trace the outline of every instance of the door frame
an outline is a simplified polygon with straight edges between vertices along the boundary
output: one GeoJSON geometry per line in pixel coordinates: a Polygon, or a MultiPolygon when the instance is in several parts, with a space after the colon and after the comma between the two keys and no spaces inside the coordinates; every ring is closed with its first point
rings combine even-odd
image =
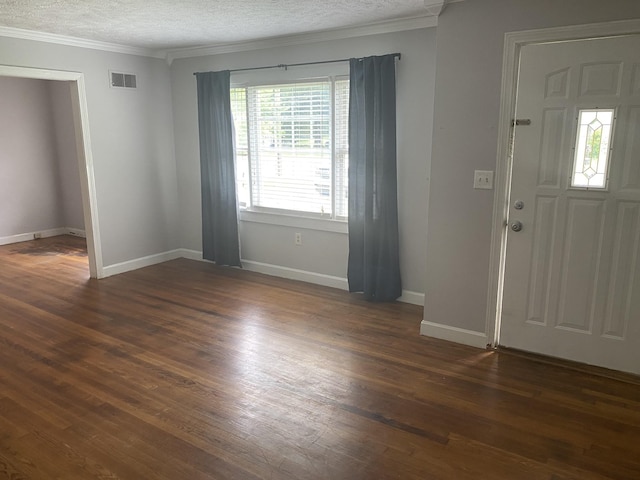
{"type": "Polygon", "coordinates": [[[494,200],[490,261],[486,318],[486,330],[488,344],[495,348],[500,345],[501,310],[506,254],[507,221],[509,208],[508,201],[510,192],[512,160],[511,156],[513,136],[512,131],[512,122],[515,118],[517,83],[521,49],[526,45],[544,43],[592,39],[633,34],[640,34],[640,19],[628,20],[505,33],[504,41],[500,112],[499,121],[494,200]]]}
{"type": "Polygon", "coordinates": [[[79,72],[0,65],[0,76],[19,78],[61,81],[68,81],[71,85],[71,98],[78,165],[80,176],[81,191],[89,267],[90,278],[100,278],[104,277],[102,252],[100,239],[94,169],[89,130],[89,122],[84,74],[79,72]]]}

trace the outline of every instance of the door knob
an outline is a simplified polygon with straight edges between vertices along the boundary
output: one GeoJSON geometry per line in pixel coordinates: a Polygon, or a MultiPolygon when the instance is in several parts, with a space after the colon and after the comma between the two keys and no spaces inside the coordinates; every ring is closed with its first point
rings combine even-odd
{"type": "Polygon", "coordinates": [[[519,232],[523,229],[523,225],[520,221],[516,220],[512,222],[510,226],[511,230],[515,232],[519,232]]]}

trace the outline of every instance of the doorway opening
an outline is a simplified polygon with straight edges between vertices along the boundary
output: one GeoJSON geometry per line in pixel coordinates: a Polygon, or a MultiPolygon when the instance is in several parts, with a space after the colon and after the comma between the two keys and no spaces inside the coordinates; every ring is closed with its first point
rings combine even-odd
{"type": "Polygon", "coordinates": [[[68,82],[70,86],[71,100],[71,109],[73,117],[73,128],[75,135],[75,146],[79,172],[84,226],[86,238],[90,278],[103,278],[103,268],[98,219],[96,193],[93,164],[89,131],[88,115],[84,77],[83,73],[0,65],[0,76],[7,77],[68,82]]]}

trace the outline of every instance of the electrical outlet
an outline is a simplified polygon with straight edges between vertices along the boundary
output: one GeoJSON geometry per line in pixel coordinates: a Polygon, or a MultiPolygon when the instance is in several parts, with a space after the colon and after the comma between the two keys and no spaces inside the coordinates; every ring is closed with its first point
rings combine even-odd
{"type": "Polygon", "coordinates": [[[484,189],[493,190],[493,177],[494,171],[486,171],[476,170],[474,173],[474,189],[484,189]]]}
{"type": "Polygon", "coordinates": [[[301,233],[297,232],[295,234],[295,239],[294,241],[296,246],[301,246],[302,244],[302,237],[301,233]]]}
{"type": "Polygon", "coordinates": [[[38,232],[39,233],[34,233],[33,236],[34,239],[41,239],[42,235],[42,234],[38,232]]]}

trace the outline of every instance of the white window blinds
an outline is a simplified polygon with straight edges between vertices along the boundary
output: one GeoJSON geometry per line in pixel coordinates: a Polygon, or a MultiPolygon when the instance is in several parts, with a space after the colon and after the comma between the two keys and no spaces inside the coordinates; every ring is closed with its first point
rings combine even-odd
{"type": "Polygon", "coordinates": [[[232,107],[236,137],[237,179],[240,207],[256,210],[271,210],[342,219],[347,217],[348,117],[348,79],[341,78],[238,88],[232,88],[232,107]]]}

